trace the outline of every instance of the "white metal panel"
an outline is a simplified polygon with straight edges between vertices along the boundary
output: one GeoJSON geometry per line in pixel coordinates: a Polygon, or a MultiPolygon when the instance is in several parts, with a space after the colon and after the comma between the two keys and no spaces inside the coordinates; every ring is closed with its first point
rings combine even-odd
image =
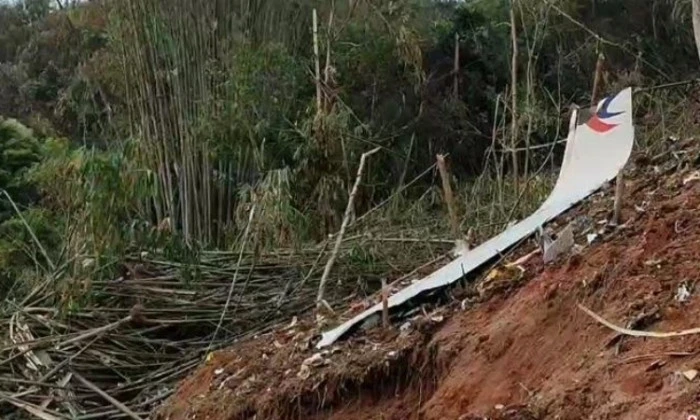
{"type": "MultiPolygon", "coordinates": [[[[567,143],[559,176],[552,192],[543,205],[530,216],[461,256],[422,279],[399,291],[388,299],[388,307],[395,307],[424,292],[442,287],[453,283],[529,235],[537,229],[598,189],[606,182],[616,177],[629,158],[634,141],[634,130],[632,118],[632,92],[630,87],[615,95],[604,99],[598,104],[597,111],[587,123],[576,126],[576,114],[572,115],[567,143]]],[[[375,313],[379,313],[382,309],[381,303],[375,305],[335,328],[323,334],[317,348],[325,347],[333,343],[355,325],[375,313]]]]}

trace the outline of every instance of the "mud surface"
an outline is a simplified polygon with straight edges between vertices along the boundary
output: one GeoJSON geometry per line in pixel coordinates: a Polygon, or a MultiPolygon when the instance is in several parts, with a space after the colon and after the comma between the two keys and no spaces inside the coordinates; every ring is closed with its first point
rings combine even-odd
{"type": "MultiPolygon", "coordinates": [[[[627,181],[623,228],[604,228],[600,221],[606,220],[612,207],[612,188],[596,195],[558,222],[576,221],[579,250],[546,267],[537,256],[520,265],[524,271],[498,266],[488,279],[450,304],[437,307],[425,306],[399,328],[361,331],[325,352],[316,354],[312,341],[319,332],[314,323],[302,322],[217,353],[189,378],[157,415],[159,419],[392,419],[686,419],[689,414],[700,414],[700,376],[692,378],[693,369],[700,370],[700,334],[669,338],[624,337],[590,317],[576,305],[581,304],[616,325],[645,331],[674,331],[700,327],[700,290],[693,290],[700,279],[700,181],[687,181],[697,167],[697,153],[688,159],[658,164],[642,160],[627,181]],[[676,297],[683,286],[690,293],[680,300],[676,297]],[[588,245],[586,231],[598,236],[588,245]]],[[[510,261],[535,249],[531,243],[524,245],[510,261]]]]}

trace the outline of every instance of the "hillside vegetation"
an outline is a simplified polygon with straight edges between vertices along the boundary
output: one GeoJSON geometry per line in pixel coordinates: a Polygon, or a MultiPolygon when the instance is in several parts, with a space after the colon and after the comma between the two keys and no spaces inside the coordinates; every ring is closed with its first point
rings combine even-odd
{"type": "MultiPolygon", "coordinates": [[[[348,228],[331,274],[326,299],[334,309],[377,289],[381,279],[396,279],[448,252],[457,237],[479,242],[535,209],[547,195],[558,170],[570,105],[590,106],[596,65],[602,64],[599,96],[629,85],[642,88],[634,100],[639,146],[654,151],[661,139],[685,131],[694,117],[687,107],[689,83],[677,83],[697,76],[698,58],[693,36],[690,0],[520,0],[341,0],[91,0],[82,2],[27,0],[0,5],[0,289],[3,336],[14,334],[19,313],[33,340],[50,335],[61,340],[121,319],[135,304],[146,305],[152,317],[172,320],[166,329],[130,335],[129,349],[146,348],[171,382],[187,372],[171,373],[178,356],[200,361],[207,351],[285,320],[313,306],[320,277],[351,200],[348,228]],[[446,154],[456,206],[450,217],[435,157],[446,154]],[[362,154],[377,148],[362,170],[356,195],[351,198],[362,154]],[[43,311],[41,316],[20,309],[30,307],[43,311]]],[[[82,372],[122,401],[152,400],[146,389],[120,389],[119,380],[151,381],[123,354],[119,366],[82,372]]],[[[22,359],[16,336],[1,347],[10,362],[0,365],[11,376],[22,359]]],[[[102,355],[78,352],[92,367],[120,346],[98,334],[102,355]]],[[[72,342],[72,350],[55,350],[54,359],[82,348],[72,342]]],[[[94,404],[102,399],[81,385],[94,404]]],[[[25,380],[35,380],[38,374],[24,372],[25,380]]]]}

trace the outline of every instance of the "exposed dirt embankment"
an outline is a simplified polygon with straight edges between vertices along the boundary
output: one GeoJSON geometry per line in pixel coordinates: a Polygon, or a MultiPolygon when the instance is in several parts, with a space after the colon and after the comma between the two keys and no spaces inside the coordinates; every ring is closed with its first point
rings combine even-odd
{"type": "MultiPolygon", "coordinates": [[[[590,317],[576,305],[581,304],[618,326],[650,331],[676,331],[700,326],[700,291],[693,290],[700,277],[700,181],[692,181],[690,175],[698,169],[696,154],[679,166],[673,162],[662,165],[646,162],[627,183],[623,228],[600,232],[599,220],[607,218],[611,205],[611,191],[597,195],[565,218],[569,220],[584,216],[599,238],[579,252],[545,268],[538,257],[524,264],[525,275],[517,282],[507,276],[493,287],[483,283],[479,302],[468,301],[416,314],[411,322],[392,332],[372,331],[358,334],[317,356],[310,340],[318,330],[298,324],[216,354],[188,379],[158,415],[159,419],[272,419],[293,418],[320,419],[414,419],[435,420],[497,418],[520,419],[684,419],[690,414],[700,414],[700,375],[693,379],[693,369],[700,370],[700,334],[671,338],[624,337],[590,317]]],[[[577,243],[586,244],[586,237],[578,232],[577,243]]]]}

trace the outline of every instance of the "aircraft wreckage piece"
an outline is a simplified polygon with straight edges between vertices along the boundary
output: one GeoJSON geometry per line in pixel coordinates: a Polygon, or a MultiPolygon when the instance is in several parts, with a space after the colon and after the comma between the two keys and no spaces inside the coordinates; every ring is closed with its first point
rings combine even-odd
{"type": "MultiPolygon", "coordinates": [[[[397,292],[388,299],[389,308],[398,306],[422,293],[450,285],[533,233],[540,227],[594,192],[604,184],[617,176],[629,159],[634,141],[634,130],[632,118],[632,88],[627,88],[617,94],[605,98],[599,102],[596,112],[578,126],[576,112],[571,116],[567,141],[559,177],[552,192],[542,206],[530,216],[476,247],[464,253],[457,258],[426,277],[397,292]]],[[[324,333],[316,347],[322,348],[332,344],[357,324],[383,309],[380,302],[333,329],[324,333]]]]}

